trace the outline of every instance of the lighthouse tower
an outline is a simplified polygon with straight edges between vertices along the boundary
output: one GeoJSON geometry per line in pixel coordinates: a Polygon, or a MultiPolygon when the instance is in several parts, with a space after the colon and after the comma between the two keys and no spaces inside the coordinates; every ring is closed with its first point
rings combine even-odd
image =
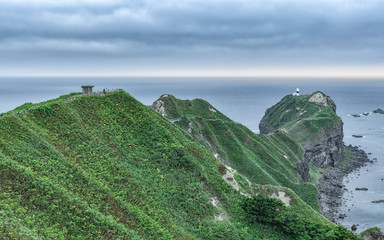
{"type": "Polygon", "coordinates": [[[291,94],[295,96],[299,96],[300,95],[300,91],[299,88],[297,88],[295,93],[291,94]]]}

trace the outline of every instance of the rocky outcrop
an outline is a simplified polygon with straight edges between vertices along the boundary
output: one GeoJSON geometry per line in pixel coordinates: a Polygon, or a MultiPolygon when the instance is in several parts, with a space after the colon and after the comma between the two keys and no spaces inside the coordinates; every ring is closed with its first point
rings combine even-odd
{"type": "Polygon", "coordinates": [[[343,160],[344,153],[343,148],[343,130],[342,126],[336,126],[333,131],[325,133],[326,139],[317,139],[316,145],[310,144],[302,143],[305,151],[304,156],[305,161],[313,164],[319,167],[324,168],[328,166],[335,166],[343,160]]]}
{"type": "Polygon", "coordinates": [[[309,102],[313,102],[314,103],[323,105],[329,107],[335,112],[336,112],[336,106],[333,102],[329,96],[327,96],[320,92],[316,92],[309,98],[309,102]]]}
{"type": "Polygon", "coordinates": [[[268,122],[264,121],[261,121],[259,124],[259,128],[260,134],[269,134],[277,130],[277,129],[269,125],[268,122]]]}
{"type": "Polygon", "coordinates": [[[362,236],[364,240],[384,240],[384,234],[379,227],[375,227],[366,230],[360,234],[361,238],[362,236]]]}
{"type": "Polygon", "coordinates": [[[163,116],[165,117],[167,116],[164,106],[164,101],[160,99],[159,99],[153,103],[151,107],[152,107],[153,110],[159,113],[163,116]]]}
{"type": "Polygon", "coordinates": [[[310,176],[309,173],[309,165],[308,161],[303,161],[305,162],[299,162],[295,164],[295,168],[297,172],[298,172],[301,177],[301,182],[306,182],[308,181],[310,176]]]}
{"type": "Polygon", "coordinates": [[[382,109],[378,108],[378,109],[373,111],[373,113],[382,114],[384,114],[384,111],[382,109]]]}
{"type": "MultiPolygon", "coordinates": [[[[370,162],[367,155],[364,151],[350,145],[348,146],[344,146],[349,153],[350,153],[350,157],[344,162],[342,166],[338,166],[337,168],[330,168],[323,171],[323,177],[319,181],[317,187],[319,191],[319,200],[322,212],[325,217],[334,222],[337,217],[337,210],[341,204],[341,197],[344,191],[344,186],[342,185],[342,181],[345,176],[355,170],[363,166],[368,162],[370,162]]],[[[338,215],[343,215],[343,212],[338,215]]]]}

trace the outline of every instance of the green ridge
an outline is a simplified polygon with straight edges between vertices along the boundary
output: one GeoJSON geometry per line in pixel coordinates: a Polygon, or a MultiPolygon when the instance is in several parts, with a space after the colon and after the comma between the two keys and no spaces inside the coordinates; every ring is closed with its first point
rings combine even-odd
{"type": "Polygon", "coordinates": [[[255,184],[268,185],[273,185],[292,189],[297,195],[314,209],[319,210],[317,195],[317,190],[314,184],[307,183],[303,185],[299,183],[300,177],[295,168],[295,163],[301,161],[303,150],[301,146],[291,137],[282,131],[278,131],[270,135],[260,135],[254,133],[244,126],[230,120],[207,102],[200,99],[190,100],[180,100],[170,95],[163,95],[158,101],[163,101],[167,117],[180,120],[174,123],[187,131],[192,123],[192,136],[206,146],[208,150],[218,154],[219,158],[224,162],[237,170],[255,184]],[[201,116],[200,112],[205,112],[201,116]]]}
{"type": "MultiPolygon", "coordinates": [[[[249,224],[241,204],[246,198],[224,181],[220,172],[221,163],[202,144],[195,140],[185,131],[137,101],[124,91],[119,91],[105,95],[68,95],[36,105],[27,104],[0,118],[0,239],[7,239],[295,239],[292,233],[281,231],[281,227],[260,222],[249,224]],[[214,219],[219,213],[226,216],[221,222],[214,219]],[[218,200],[216,208],[211,202],[211,197],[218,200]]],[[[205,116],[209,119],[203,121],[212,133],[209,137],[218,142],[215,146],[220,155],[256,158],[249,162],[255,165],[254,170],[267,185],[250,185],[247,191],[271,193],[283,189],[292,199],[291,210],[314,223],[326,226],[334,226],[310,207],[311,198],[306,199],[301,191],[294,190],[295,186],[301,186],[294,171],[282,172],[284,168],[291,166],[298,159],[297,154],[302,152],[284,132],[272,137],[259,137],[251,135],[249,130],[232,122],[224,116],[209,113],[205,116]],[[276,154],[271,152],[272,145],[279,145],[279,138],[284,138],[285,144],[276,154]],[[253,147],[244,147],[243,141],[248,141],[253,147]],[[272,163],[265,163],[262,159],[267,156],[272,163]],[[237,148],[242,150],[234,153],[229,151],[237,148]],[[283,152],[289,159],[281,158],[283,152]],[[292,185],[293,192],[286,188],[292,185]],[[225,144],[219,144],[226,138],[225,144]]],[[[203,114],[205,109],[197,103],[190,115],[198,108],[203,114]]],[[[246,164],[238,158],[238,166],[246,170],[246,164]]],[[[242,187],[247,188],[243,174],[236,179],[242,179],[242,187]]]]}

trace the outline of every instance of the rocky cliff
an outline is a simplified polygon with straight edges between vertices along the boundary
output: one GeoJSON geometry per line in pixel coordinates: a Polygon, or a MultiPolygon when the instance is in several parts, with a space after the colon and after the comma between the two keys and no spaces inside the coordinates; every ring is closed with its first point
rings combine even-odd
{"type": "Polygon", "coordinates": [[[284,130],[298,141],[304,149],[304,162],[297,166],[298,170],[301,174],[304,180],[306,180],[306,164],[310,163],[322,168],[329,166],[335,166],[343,160],[344,153],[343,148],[343,123],[336,113],[336,106],[330,97],[321,92],[314,93],[300,96],[287,95],[278,103],[267,110],[265,115],[258,126],[262,134],[268,134],[280,129],[284,130]]]}

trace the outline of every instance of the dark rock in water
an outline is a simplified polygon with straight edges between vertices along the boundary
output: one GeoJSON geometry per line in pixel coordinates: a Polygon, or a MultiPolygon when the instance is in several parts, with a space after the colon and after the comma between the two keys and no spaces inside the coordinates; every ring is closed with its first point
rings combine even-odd
{"type": "Polygon", "coordinates": [[[348,216],[345,214],[339,214],[339,216],[337,216],[341,219],[343,219],[348,216]]]}
{"type": "Polygon", "coordinates": [[[367,188],[355,188],[355,190],[360,191],[367,191],[369,189],[367,188]]]}
{"type": "Polygon", "coordinates": [[[373,113],[382,114],[384,114],[384,111],[382,109],[378,108],[378,109],[373,111],[373,113]]]}
{"type": "Polygon", "coordinates": [[[352,232],[353,231],[356,231],[357,229],[357,227],[354,223],[351,227],[352,232]]]}
{"type": "Polygon", "coordinates": [[[351,116],[356,117],[362,117],[360,115],[356,114],[351,114],[351,116]]]}
{"type": "Polygon", "coordinates": [[[358,138],[362,138],[364,136],[358,135],[352,135],[353,137],[358,138]]]}
{"type": "Polygon", "coordinates": [[[367,116],[371,113],[366,112],[363,113],[364,116],[367,116]]]}
{"type": "Polygon", "coordinates": [[[384,200],[375,200],[373,201],[371,202],[373,203],[384,203],[384,200]]]}

